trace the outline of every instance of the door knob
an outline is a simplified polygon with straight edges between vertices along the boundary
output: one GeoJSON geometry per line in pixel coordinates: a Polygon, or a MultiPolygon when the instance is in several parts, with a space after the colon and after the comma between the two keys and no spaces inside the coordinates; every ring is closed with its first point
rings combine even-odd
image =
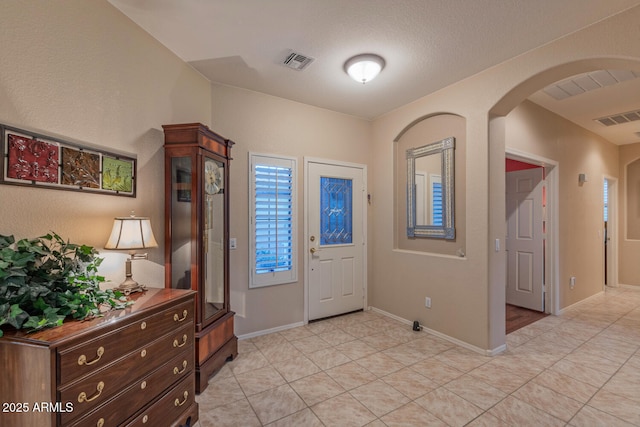
{"type": "Polygon", "coordinates": [[[315,247],[311,247],[313,248],[310,248],[310,252],[313,254],[315,254],[317,250],[315,247]]]}

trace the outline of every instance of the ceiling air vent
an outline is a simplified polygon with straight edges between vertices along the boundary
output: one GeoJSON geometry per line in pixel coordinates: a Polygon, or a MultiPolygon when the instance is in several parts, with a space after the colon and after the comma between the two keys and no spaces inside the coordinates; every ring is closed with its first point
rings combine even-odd
{"type": "Polygon", "coordinates": [[[606,126],[610,126],[632,122],[640,120],[640,110],[634,111],[619,113],[609,116],[598,118],[594,120],[606,126]]]}
{"type": "Polygon", "coordinates": [[[298,71],[302,71],[304,69],[316,59],[306,55],[304,55],[294,51],[290,51],[286,58],[283,62],[283,65],[298,71]]]}

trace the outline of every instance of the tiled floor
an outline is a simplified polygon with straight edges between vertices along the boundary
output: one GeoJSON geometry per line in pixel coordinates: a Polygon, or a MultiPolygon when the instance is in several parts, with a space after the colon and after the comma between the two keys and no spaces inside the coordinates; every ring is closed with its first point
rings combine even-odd
{"type": "Polygon", "coordinates": [[[536,426],[640,426],[640,290],[617,288],[591,299],[559,317],[549,316],[507,336],[508,350],[499,356],[485,357],[423,332],[412,332],[409,326],[373,312],[357,313],[239,342],[239,356],[210,380],[210,385],[197,399],[200,405],[199,427],[304,426],[536,426]]]}

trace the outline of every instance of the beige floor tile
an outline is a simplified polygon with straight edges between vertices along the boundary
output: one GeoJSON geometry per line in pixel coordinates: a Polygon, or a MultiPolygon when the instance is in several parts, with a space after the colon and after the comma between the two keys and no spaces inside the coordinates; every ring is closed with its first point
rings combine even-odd
{"type": "Polygon", "coordinates": [[[317,403],[321,402],[345,392],[345,389],[325,373],[321,372],[301,379],[293,382],[290,385],[305,402],[308,406],[312,406],[317,403]]]}
{"type": "Polygon", "coordinates": [[[232,375],[227,377],[210,379],[208,387],[199,395],[196,395],[196,400],[199,404],[200,408],[200,412],[207,412],[218,407],[234,402],[238,400],[245,399],[245,395],[240,386],[236,378],[232,375]]]}
{"type": "Polygon", "coordinates": [[[506,393],[511,393],[527,382],[528,378],[523,377],[503,368],[487,363],[469,372],[470,375],[485,382],[493,387],[498,389],[506,393]]]}
{"type": "Polygon", "coordinates": [[[530,382],[525,385],[512,394],[516,398],[550,414],[566,422],[567,422],[582,408],[583,404],[546,387],[530,382]]]}
{"type": "Polygon", "coordinates": [[[381,418],[385,425],[389,427],[414,427],[418,426],[423,427],[447,427],[446,423],[439,419],[419,405],[413,402],[412,402],[386,415],[381,418]]]}
{"type": "Polygon", "coordinates": [[[456,346],[455,345],[444,340],[424,334],[425,338],[421,338],[410,341],[407,345],[420,351],[426,356],[433,356],[452,348],[456,346]]]}
{"type": "Polygon", "coordinates": [[[470,371],[492,360],[491,357],[481,355],[475,352],[463,348],[455,347],[457,348],[450,349],[435,356],[434,358],[444,363],[461,371],[466,372],[470,371]]]}
{"type": "Polygon", "coordinates": [[[403,369],[381,378],[381,380],[411,399],[415,399],[438,387],[439,385],[420,374],[409,368],[405,368],[403,369]]]}
{"type": "Polygon", "coordinates": [[[335,397],[310,407],[316,416],[327,426],[360,427],[376,420],[376,416],[352,396],[348,393],[344,393],[335,397]]]}
{"type": "Polygon", "coordinates": [[[404,365],[381,352],[379,352],[356,360],[355,362],[378,377],[382,377],[404,368],[404,365]]]}
{"type": "Polygon", "coordinates": [[[403,394],[388,385],[382,381],[378,380],[351,390],[349,393],[378,417],[382,416],[410,402],[410,399],[403,394]]]}
{"type": "Polygon", "coordinates": [[[270,344],[261,345],[260,350],[267,360],[272,363],[279,361],[287,360],[303,354],[301,352],[288,342],[282,342],[284,343],[270,344]]]}
{"type": "Polygon", "coordinates": [[[320,371],[320,368],[316,365],[308,358],[303,355],[300,355],[293,358],[276,362],[273,363],[273,367],[289,382],[311,375],[320,371]]]}
{"type": "Polygon", "coordinates": [[[569,423],[568,425],[574,427],[632,427],[634,425],[599,410],[586,405],[579,411],[569,423]]]}
{"type": "Polygon", "coordinates": [[[516,398],[510,396],[505,399],[489,410],[490,414],[512,426],[525,427],[536,427],[543,426],[547,427],[564,426],[564,422],[516,398]]]}
{"type": "Polygon", "coordinates": [[[207,411],[200,409],[199,416],[199,423],[201,427],[236,427],[240,426],[247,427],[260,427],[261,424],[250,404],[245,398],[207,411]]]}
{"type": "Polygon", "coordinates": [[[270,366],[267,367],[240,374],[236,376],[238,382],[244,393],[248,396],[252,395],[277,387],[286,383],[285,379],[279,374],[277,370],[270,366]]]}
{"type": "Polygon", "coordinates": [[[383,351],[384,354],[403,364],[405,366],[409,366],[414,364],[429,357],[420,351],[410,346],[407,342],[403,344],[389,348],[383,351]]]}
{"type": "Polygon", "coordinates": [[[309,408],[307,408],[274,422],[267,425],[269,427],[324,427],[324,425],[309,408]]]}
{"type": "Polygon", "coordinates": [[[335,329],[330,331],[329,331],[318,334],[318,336],[328,343],[332,346],[337,346],[337,345],[356,340],[357,338],[340,329],[335,329]]]}
{"type": "Polygon", "coordinates": [[[607,374],[612,375],[621,367],[622,363],[617,363],[605,358],[586,352],[581,347],[576,350],[562,359],[576,364],[586,366],[598,370],[607,374]]]}
{"type": "Polygon", "coordinates": [[[513,426],[499,419],[487,412],[486,412],[481,415],[465,426],[468,427],[511,427],[513,426]]]}
{"type": "Polygon", "coordinates": [[[309,337],[315,334],[307,327],[305,326],[301,326],[299,327],[293,328],[282,331],[278,333],[287,340],[292,341],[309,337]]]}
{"type": "Polygon", "coordinates": [[[316,335],[307,337],[290,342],[299,350],[305,354],[309,354],[330,347],[331,345],[316,335]]]}
{"type": "Polygon", "coordinates": [[[364,342],[360,340],[351,341],[334,347],[351,359],[354,360],[364,357],[377,352],[376,349],[368,345],[364,342]]]}
{"type": "Polygon", "coordinates": [[[352,360],[344,354],[338,350],[334,348],[330,348],[311,353],[306,356],[315,363],[320,369],[325,370],[347,363],[348,363],[352,360]]]}
{"type": "Polygon", "coordinates": [[[415,402],[451,426],[463,426],[483,413],[484,411],[470,402],[462,398],[443,387],[441,387],[415,400],[415,402]]]}
{"type": "Polygon", "coordinates": [[[506,397],[508,395],[500,390],[470,375],[465,375],[446,384],[445,388],[481,408],[487,410],[506,397]]]}
{"type": "Polygon", "coordinates": [[[232,361],[227,364],[235,375],[253,370],[262,368],[268,366],[269,362],[260,351],[253,351],[255,352],[244,353],[240,354],[232,361]]]}
{"type": "Polygon", "coordinates": [[[306,406],[304,402],[288,384],[279,387],[265,391],[247,398],[259,419],[264,425],[288,416],[304,409],[306,406]]]}
{"type": "Polygon", "coordinates": [[[628,422],[636,425],[640,425],[640,404],[637,402],[609,392],[605,390],[601,390],[589,401],[588,405],[628,422]]]}
{"type": "Polygon", "coordinates": [[[361,312],[317,322],[308,325],[239,341],[239,357],[224,366],[209,382],[208,388],[196,397],[201,412],[197,427],[254,426],[367,426],[371,427],[468,425],[473,427],[536,426],[613,427],[640,426],[640,292],[620,289],[609,290],[580,306],[568,309],[560,316],[549,316],[507,336],[508,349],[497,357],[484,357],[429,333],[411,331],[410,326],[375,312],[361,312]]]}
{"type": "Polygon", "coordinates": [[[611,377],[611,375],[603,372],[578,363],[573,362],[564,358],[549,369],[551,371],[563,374],[598,388],[605,384],[611,377]]]}
{"type": "Polygon", "coordinates": [[[404,343],[405,341],[401,339],[397,338],[391,336],[386,333],[378,333],[378,334],[366,336],[360,339],[364,342],[379,351],[385,350],[387,349],[404,343]]]}
{"type": "Polygon", "coordinates": [[[343,387],[348,390],[358,387],[371,382],[377,379],[376,376],[361,366],[354,362],[351,362],[332,368],[325,372],[343,387]]]}
{"type": "Polygon", "coordinates": [[[417,363],[409,367],[429,379],[441,385],[461,376],[465,373],[448,365],[434,358],[428,358],[417,363]]]}
{"type": "Polygon", "coordinates": [[[577,402],[585,403],[599,390],[593,386],[557,372],[547,371],[541,374],[531,381],[537,384],[544,386],[573,399],[579,401],[577,402]]]}

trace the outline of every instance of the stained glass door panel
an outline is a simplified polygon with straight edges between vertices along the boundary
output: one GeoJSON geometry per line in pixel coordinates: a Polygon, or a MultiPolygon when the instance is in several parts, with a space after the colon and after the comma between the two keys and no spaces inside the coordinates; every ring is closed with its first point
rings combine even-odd
{"type": "Polygon", "coordinates": [[[353,240],[353,208],[352,204],[353,196],[353,183],[351,179],[335,178],[322,176],[320,180],[320,203],[321,207],[320,218],[320,244],[323,246],[328,245],[351,244],[353,240]]]}

